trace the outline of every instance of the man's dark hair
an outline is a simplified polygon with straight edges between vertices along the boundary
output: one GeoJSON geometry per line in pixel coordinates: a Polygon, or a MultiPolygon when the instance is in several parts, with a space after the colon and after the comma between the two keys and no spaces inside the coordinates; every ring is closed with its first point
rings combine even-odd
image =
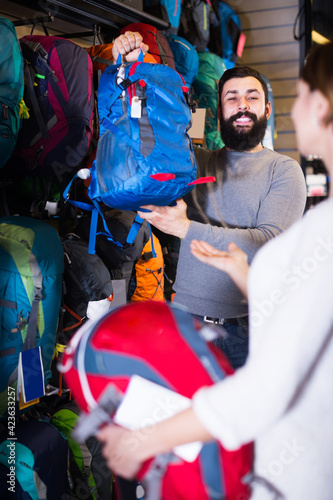
{"type": "Polygon", "coordinates": [[[268,101],[268,90],[267,85],[264,79],[260,73],[254,69],[250,67],[246,66],[236,66],[232,68],[225,71],[219,81],[219,104],[221,107],[221,96],[223,87],[226,82],[231,79],[236,78],[254,77],[260,82],[264,91],[265,99],[265,106],[268,101]]]}

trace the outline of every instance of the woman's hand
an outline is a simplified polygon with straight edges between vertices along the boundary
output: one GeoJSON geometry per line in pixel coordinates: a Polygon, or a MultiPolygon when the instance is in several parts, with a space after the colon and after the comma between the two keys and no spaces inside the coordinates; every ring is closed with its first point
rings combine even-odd
{"type": "Polygon", "coordinates": [[[227,273],[241,291],[246,298],[247,296],[247,278],[249,267],[247,260],[247,256],[237,245],[232,242],[228,244],[228,251],[222,251],[215,248],[211,245],[204,241],[192,240],[190,246],[192,254],[200,261],[227,273]]]}
{"type": "Polygon", "coordinates": [[[140,439],[134,432],[116,425],[107,425],[100,430],[96,436],[102,445],[102,452],[107,462],[108,466],[113,472],[113,473],[126,479],[133,479],[142,466],[142,463],[138,457],[138,451],[140,443],[140,439]]]}

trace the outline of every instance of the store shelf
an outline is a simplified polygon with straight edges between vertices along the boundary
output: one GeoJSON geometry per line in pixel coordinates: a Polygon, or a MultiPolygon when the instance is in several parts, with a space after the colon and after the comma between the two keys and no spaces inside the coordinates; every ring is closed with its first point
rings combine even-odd
{"type": "Polygon", "coordinates": [[[139,0],[126,0],[122,1],[116,0],[37,0],[13,0],[10,2],[4,2],[11,6],[7,8],[13,16],[26,19],[28,24],[29,17],[28,12],[35,18],[39,15],[51,14],[56,20],[59,19],[71,24],[93,30],[96,25],[100,26],[102,30],[112,34],[123,27],[133,22],[142,22],[150,24],[161,30],[168,28],[169,23],[163,20],[135,8],[141,5],[139,0]],[[21,6],[24,10],[25,14],[20,16],[21,6]]]}

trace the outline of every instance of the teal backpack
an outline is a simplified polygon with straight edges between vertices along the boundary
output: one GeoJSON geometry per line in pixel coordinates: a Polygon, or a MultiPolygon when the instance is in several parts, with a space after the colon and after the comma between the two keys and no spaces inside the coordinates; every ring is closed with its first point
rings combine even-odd
{"type": "Polygon", "coordinates": [[[24,421],[18,420],[15,426],[14,437],[9,436],[8,429],[4,427],[0,434],[0,499],[5,500],[70,500],[70,483],[68,471],[68,443],[64,436],[50,422],[34,419],[24,421]]]}
{"type": "MultiPolygon", "coordinates": [[[[64,255],[60,239],[56,231],[51,225],[36,219],[18,216],[8,216],[0,218],[0,374],[0,419],[6,418],[8,411],[8,390],[17,391],[18,363],[21,351],[31,351],[35,347],[40,347],[44,377],[45,387],[51,376],[50,368],[55,347],[58,322],[62,297],[62,276],[64,268],[64,255]]],[[[17,393],[12,400],[17,401],[17,393]]]]}
{"type": "Polygon", "coordinates": [[[0,62],[0,149],[1,153],[0,160],[0,167],[4,166],[11,156],[15,146],[22,121],[19,116],[27,115],[26,109],[23,100],[24,82],[23,59],[15,28],[12,22],[5,18],[0,17],[0,37],[1,41],[0,62]]]}
{"type": "Polygon", "coordinates": [[[205,136],[207,149],[214,150],[224,147],[218,127],[218,87],[219,81],[226,68],[224,60],[216,54],[208,51],[198,53],[199,59],[199,67],[198,74],[193,83],[194,92],[191,100],[196,104],[198,108],[206,108],[205,131],[205,136]]]}

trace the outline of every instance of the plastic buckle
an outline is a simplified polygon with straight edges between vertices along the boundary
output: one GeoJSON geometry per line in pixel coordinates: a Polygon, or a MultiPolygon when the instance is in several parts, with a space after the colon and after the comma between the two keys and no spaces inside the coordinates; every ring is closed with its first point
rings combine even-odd
{"type": "Polygon", "coordinates": [[[203,319],[204,322],[215,324],[224,324],[224,318],[213,318],[208,316],[204,316],[203,319]]]}

